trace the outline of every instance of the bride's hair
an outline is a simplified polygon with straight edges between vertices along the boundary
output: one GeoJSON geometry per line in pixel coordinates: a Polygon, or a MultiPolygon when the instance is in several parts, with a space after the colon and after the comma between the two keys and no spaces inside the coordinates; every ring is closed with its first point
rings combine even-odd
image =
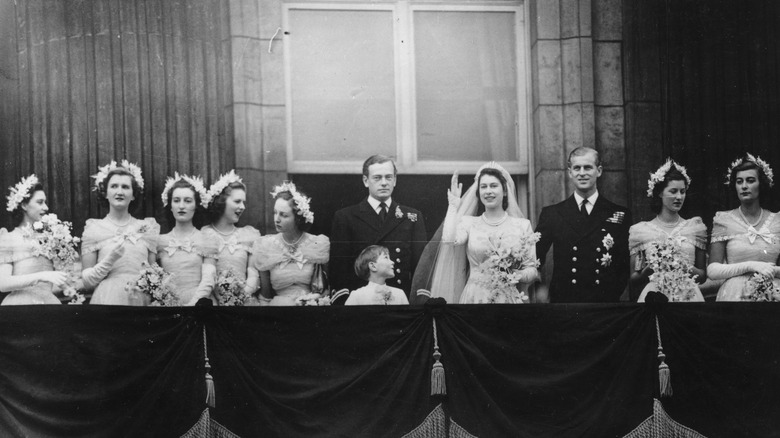
{"type": "Polygon", "coordinates": [[[487,167],[480,171],[475,182],[477,186],[475,193],[476,196],[479,201],[478,214],[481,214],[484,210],[484,205],[481,203],[479,186],[482,177],[486,175],[495,177],[499,180],[502,186],[503,195],[502,202],[502,207],[505,211],[508,207],[508,197],[507,180],[499,169],[487,167]]]}
{"type": "Polygon", "coordinates": [[[688,187],[687,179],[683,173],[679,171],[676,165],[673,164],[669,170],[665,175],[663,181],[655,185],[653,188],[651,203],[651,208],[653,212],[658,213],[661,211],[662,203],[660,196],[663,191],[671,181],[683,181],[687,191],[688,187]]]}
{"type": "Polygon", "coordinates": [[[176,225],[176,221],[172,211],[173,206],[172,205],[173,192],[177,189],[182,188],[189,189],[194,193],[195,207],[195,213],[193,217],[193,223],[198,228],[203,225],[204,208],[201,205],[201,199],[200,195],[193,185],[183,179],[180,179],[174,182],[167,193],[167,206],[165,209],[165,218],[169,226],[172,228],[176,225]]]}
{"type": "Polygon", "coordinates": [[[133,173],[122,167],[116,167],[107,173],[106,177],[102,181],[98,182],[98,187],[96,191],[100,203],[103,207],[107,207],[109,203],[107,196],[107,186],[112,177],[116,175],[125,176],[129,176],[131,180],[131,185],[133,193],[133,201],[131,201],[128,207],[129,212],[133,212],[135,208],[142,200],[143,190],[139,185],[134,176],[133,173]]]}
{"type": "Polygon", "coordinates": [[[246,192],[246,186],[241,182],[232,182],[225,187],[219,194],[215,196],[209,204],[207,212],[208,212],[210,223],[215,223],[219,220],[225,211],[228,197],[231,195],[232,191],[237,189],[246,192]]]}
{"type": "Polygon", "coordinates": [[[24,198],[11,213],[12,220],[13,222],[13,226],[18,226],[22,221],[24,217],[24,211],[22,208],[23,203],[27,205],[36,192],[40,191],[44,191],[43,185],[40,182],[33,185],[30,189],[28,194],[24,198]]]}

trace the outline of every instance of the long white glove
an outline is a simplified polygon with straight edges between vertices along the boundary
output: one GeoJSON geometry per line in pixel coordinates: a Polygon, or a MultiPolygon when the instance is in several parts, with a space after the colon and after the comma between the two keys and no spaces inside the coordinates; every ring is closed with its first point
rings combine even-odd
{"type": "Polygon", "coordinates": [[[85,288],[92,289],[104,279],[111,270],[115,262],[121,258],[126,248],[120,245],[112,249],[112,250],[106,257],[91,268],[87,268],[82,271],[82,280],[83,278],[85,288]]]}
{"type": "Polygon", "coordinates": [[[66,273],[57,271],[42,271],[42,272],[20,275],[0,275],[0,291],[7,292],[23,289],[34,285],[40,282],[46,282],[50,283],[56,287],[62,287],[66,282],[68,277],[66,273]]]}
{"type": "Polygon", "coordinates": [[[714,280],[722,280],[749,273],[756,272],[770,277],[774,277],[775,269],[774,265],[764,262],[751,261],[729,264],[719,263],[712,263],[707,266],[707,277],[714,280]]]}
{"type": "Polygon", "coordinates": [[[216,269],[215,265],[209,264],[202,264],[201,273],[201,280],[197,288],[194,296],[189,303],[185,304],[188,306],[193,306],[202,298],[206,298],[210,297],[216,282],[216,269]]]}
{"type": "Polygon", "coordinates": [[[259,272],[254,267],[249,267],[247,271],[247,277],[246,282],[245,291],[249,296],[254,295],[258,288],[259,278],[259,272]]]}

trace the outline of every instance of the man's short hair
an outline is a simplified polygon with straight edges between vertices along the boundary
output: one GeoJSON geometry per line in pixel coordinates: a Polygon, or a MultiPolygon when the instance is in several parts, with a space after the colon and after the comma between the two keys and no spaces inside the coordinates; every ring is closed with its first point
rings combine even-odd
{"type": "Polygon", "coordinates": [[[571,151],[568,157],[567,163],[567,167],[571,168],[571,162],[573,157],[586,155],[589,154],[594,154],[596,159],[596,166],[602,166],[599,152],[593,148],[587,147],[581,146],[583,147],[578,147],[571,151]]]}
{"type": "Polygon", "coordinates": [[[386,247],[379,245],[372,245],[365,248],[357,257],[354,264],[354,269],[357,276],[362,279],[368,281],[370,274],[369,264],[376,261],[383,253],[389,256],[389,252],[386,247]]]}
{"type": "Polygon", "coordinates": [[[393,169],[394,175],[397,174],[397,169],[395,163],[391,157],[384,155],[378,154],[370,157],[364,162],[362,170],[363,176],[368,177],[369,173],[369,166],[376,164],[381,164],[387,162],[391,162],[393,165],[393,169]]]}

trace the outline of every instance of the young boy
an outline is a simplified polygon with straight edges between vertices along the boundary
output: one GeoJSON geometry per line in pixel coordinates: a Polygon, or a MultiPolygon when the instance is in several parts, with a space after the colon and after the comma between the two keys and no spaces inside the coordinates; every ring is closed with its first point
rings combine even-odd
{"type": "Polygon", "coordinates": [[[394,277],[394,263],[389,257],[388,249],[378,245],[373,245],[364,249],[355,260],[354,266],[355,272],[359,278],[368,281],[367,285],[352,292],[346,300],[345,305],[404,305],[409,303],[403,290],[385,285],[386,280],[394,277]]]}

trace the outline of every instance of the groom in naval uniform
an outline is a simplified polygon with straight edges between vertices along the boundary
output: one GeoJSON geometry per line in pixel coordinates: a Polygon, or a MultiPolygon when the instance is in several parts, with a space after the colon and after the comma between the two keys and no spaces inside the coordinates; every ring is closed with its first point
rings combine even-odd
{"type": "Polygon", "coordinates": [[[537,257],[544,263],[548,250],[553,247],[553,272],[549,290],[549,301],[553,303],[585,303],[618,301],[627,284],[629,273],[628,229],[632,223],[631,211],[608,200],[597,191],[597,179],[603,174],[599,154],[595,149],[580,146],[570,153],[568,161],[568,173],[575,186],[575,193],[562,202],[542,208],[536,231],[542,233],[537,245],[537,257]]]}
{"type": "MultiPolygon", "coordinates": [[[[359,203],[342,209],[336,212],[333,220],[331,233],[330,278],[333,292],[345,288],[352,291],[365,286],[365,281],[357,277],[354,268],[354,261],[363,249],[371,245],[381,245],[386,247],[394,264],[395,277],[387,280],[387,285],[402,289],[409,299],[412,277],[422,252],[427,242],[427,238],[423,216],[418,210],[394,202],[391,197],[396,183],[397,172],[395,164],[390,157],[374,154],[363,163],[363,182],[368,191],[368,197],[359,203]]],[[[335,293],[332,298],[334,304],[343,304],[347,294],[335,293]]]]}

